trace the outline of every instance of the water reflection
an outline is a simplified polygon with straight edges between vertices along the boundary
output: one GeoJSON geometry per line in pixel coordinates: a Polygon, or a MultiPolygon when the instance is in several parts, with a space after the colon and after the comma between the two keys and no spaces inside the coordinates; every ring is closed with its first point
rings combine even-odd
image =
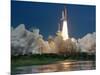
{"type": "Polygon", "coordinates": [[[19,74],[23,74],[36,73],[50,72],[54,72],[63,71],[69,71],[82,70],[90,70],[95,69],[95,62],[93,61],[69,61],[65,60],[67,61],[60,61],[56,63],[52,64],[45,65],[31,66],[18,67],[12,70],[12,73],[19,74]]]}

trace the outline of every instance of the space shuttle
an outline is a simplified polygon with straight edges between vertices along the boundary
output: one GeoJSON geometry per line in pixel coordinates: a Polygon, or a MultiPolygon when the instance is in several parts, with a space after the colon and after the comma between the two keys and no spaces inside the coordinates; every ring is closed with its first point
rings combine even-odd
{"type": "Polygon", "coordinates": [[[68,27],[67,22],[67,12],[65,7],[63,12],[62,10],[62,18],[61,19],[62,23],[62,27],[61,34],[63,38],[63,40],[65,40],[69,38],[68,33],[68,29],[67,25],[68,27]]]}
{"type": "MultiPolygon", "coordinates": [[[[61,22],[68,20],[67,19],[67,11],[65,7],[64,6],[64,10],[62,12],[62,16],[60,20],[61,20],[61,22]]],[[[60,23],[58,25],[58,32],[62,31],[61,30],[61,26],[62,27],[60,23]]]]}
{"type": "Polygon", "coordinates": [[[65,7],[64,10],[62,12],[62,16],[60,20],[61,20],[61,23],[58,24],[58,29],[57,34],[58,36],[62,36],[64,40],[68,39],[68,33],[67,20],[67,11],[65,7]]]}
{"type": "Polygon", "coordinates": [[[67,20],[67,11],[65,7],[63,12],[62,10],[62,16],[61,20],[67,20]]]}

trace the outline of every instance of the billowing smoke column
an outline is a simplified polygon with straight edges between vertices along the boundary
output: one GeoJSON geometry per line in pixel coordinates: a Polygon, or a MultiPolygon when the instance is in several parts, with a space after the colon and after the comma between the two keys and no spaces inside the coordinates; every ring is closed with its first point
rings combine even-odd
{"type": "Polygon", "coordinates": [[[95,32],[90,34],[91,33],[86,34],[84,37],[77,40],[74,38],[68,38],[67,40],[63,40],[65,39],[61,37],[63,36],[60,36],[60,34],[54,37],[52,37],[52,36],[48,38],[48,41],[46,41],[44,40],[42,35],[40,34],[39,33],[39,29],[33,29],[33,31],[31,32],[29,31],[25,28],[24,24],[20,24],[19,26],[15,28],[11,28],[11,54],[14,55],[18,55],[22,54],[20,55],[28,54],[32,53],[33,54],[51,53],[65,53],[78,51],[80,52],[95,53],[96,47],[96,34],[95,32]]]}
{"type": "Polygon", "coordinates": [[[63,21],[62,26],[63,24],[61,34],[63,38],[63,40],[67,40],[68,38],[68,33],[67,20],[66,16],[67,12],[66,14],[66,8],[62,13],[62,19],[61,20],[63,21]]]}

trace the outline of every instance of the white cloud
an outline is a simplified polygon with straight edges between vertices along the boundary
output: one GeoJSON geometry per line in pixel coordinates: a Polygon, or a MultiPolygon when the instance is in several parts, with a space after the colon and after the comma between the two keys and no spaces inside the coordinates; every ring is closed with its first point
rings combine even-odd
{"type": "Polygon", "coordinates": [[[11,43],[12,51],[11,49],[12,53],[12,54],[16,55],[17,54],[23,54],[31,52],[35,52],[38,53],[38,49],[37,51],[38,48],[38,45],[36,45],[36,39],[40,37],[41,36],[42,38],[42,35],[39,34],[39,29],[34,29],[33,32],[31,32],[25,29],[25,25],[24,24],[20,24],[19,26],[14,29],[12,29],[11,34],[11,43]]]}
{"type": "Polygon", "coordinates": [[[94,31],[93,33],[89,33],[82,38],[80,39],[78,39],[78,44],[81,49],[82,52],[89,52],[90,53],[95,52],[96,48],[95,45],[96,47],[96,33],[94,31]]]}
{"type": "MultiPolygon", "coordinates": [[[[44,41],[43,38],[43,36],[39,34],[39,29],[33,29],[33,31],[31,32],[26,29],[25,30],[25,26],[24,24],[20,24],[18,27],[14,28],[12,26],[11,31],[11,46],[12,50],[11,50],[13,55],[30,53],[30,52],[34,54],[35,53],[55,53],[59,52],[60,46],[62,45],[63,41],[62,37],[60,36],[56,36],[55,38],[51,36],[48,41],[44,41]]],[[[96,40],[96,34],[94,31],[93,33],[89,33],[82,38],[77,40],[75,38],[71,38],[71,42],[72,41],[75,46],[76,44],[77,51],[78,51],[80,47],[81,52],[86,52],[93,53],[95,52],[96,40]]],[[[66,43],[68,44],[67,40],[66,43]]]]}

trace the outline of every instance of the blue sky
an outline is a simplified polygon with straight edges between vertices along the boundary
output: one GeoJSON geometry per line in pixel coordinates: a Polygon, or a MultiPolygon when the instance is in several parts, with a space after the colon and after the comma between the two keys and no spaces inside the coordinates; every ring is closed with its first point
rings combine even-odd
{"type": "Polygon", "coordinates": [[[62,22],[60,21],[61,17],[62,9],[63,11],[65,6],[67,10],[67,12],[68,12],[66,17],[68,18],[68,26],[69,36],[71,37],[80,38],[87,34],[87,33],[91,33],[96,31],[96,27],[95,18],[96,20],[95,13],[95,6],[81,5],[65,4],[46,3],[32,2],[16,1],[12,1],[11,6],[11,26],[15,28],[16,27],[20,24],[25,24],[25,27],[29,30],[31,30],[33,27],[38,28],[40,29],[40,33],[45,37],[43,38],[47,38],[50,34],[51,35],[55,36],[55,34],[57,31],[58,27],[58,23],[62,22]]]}

